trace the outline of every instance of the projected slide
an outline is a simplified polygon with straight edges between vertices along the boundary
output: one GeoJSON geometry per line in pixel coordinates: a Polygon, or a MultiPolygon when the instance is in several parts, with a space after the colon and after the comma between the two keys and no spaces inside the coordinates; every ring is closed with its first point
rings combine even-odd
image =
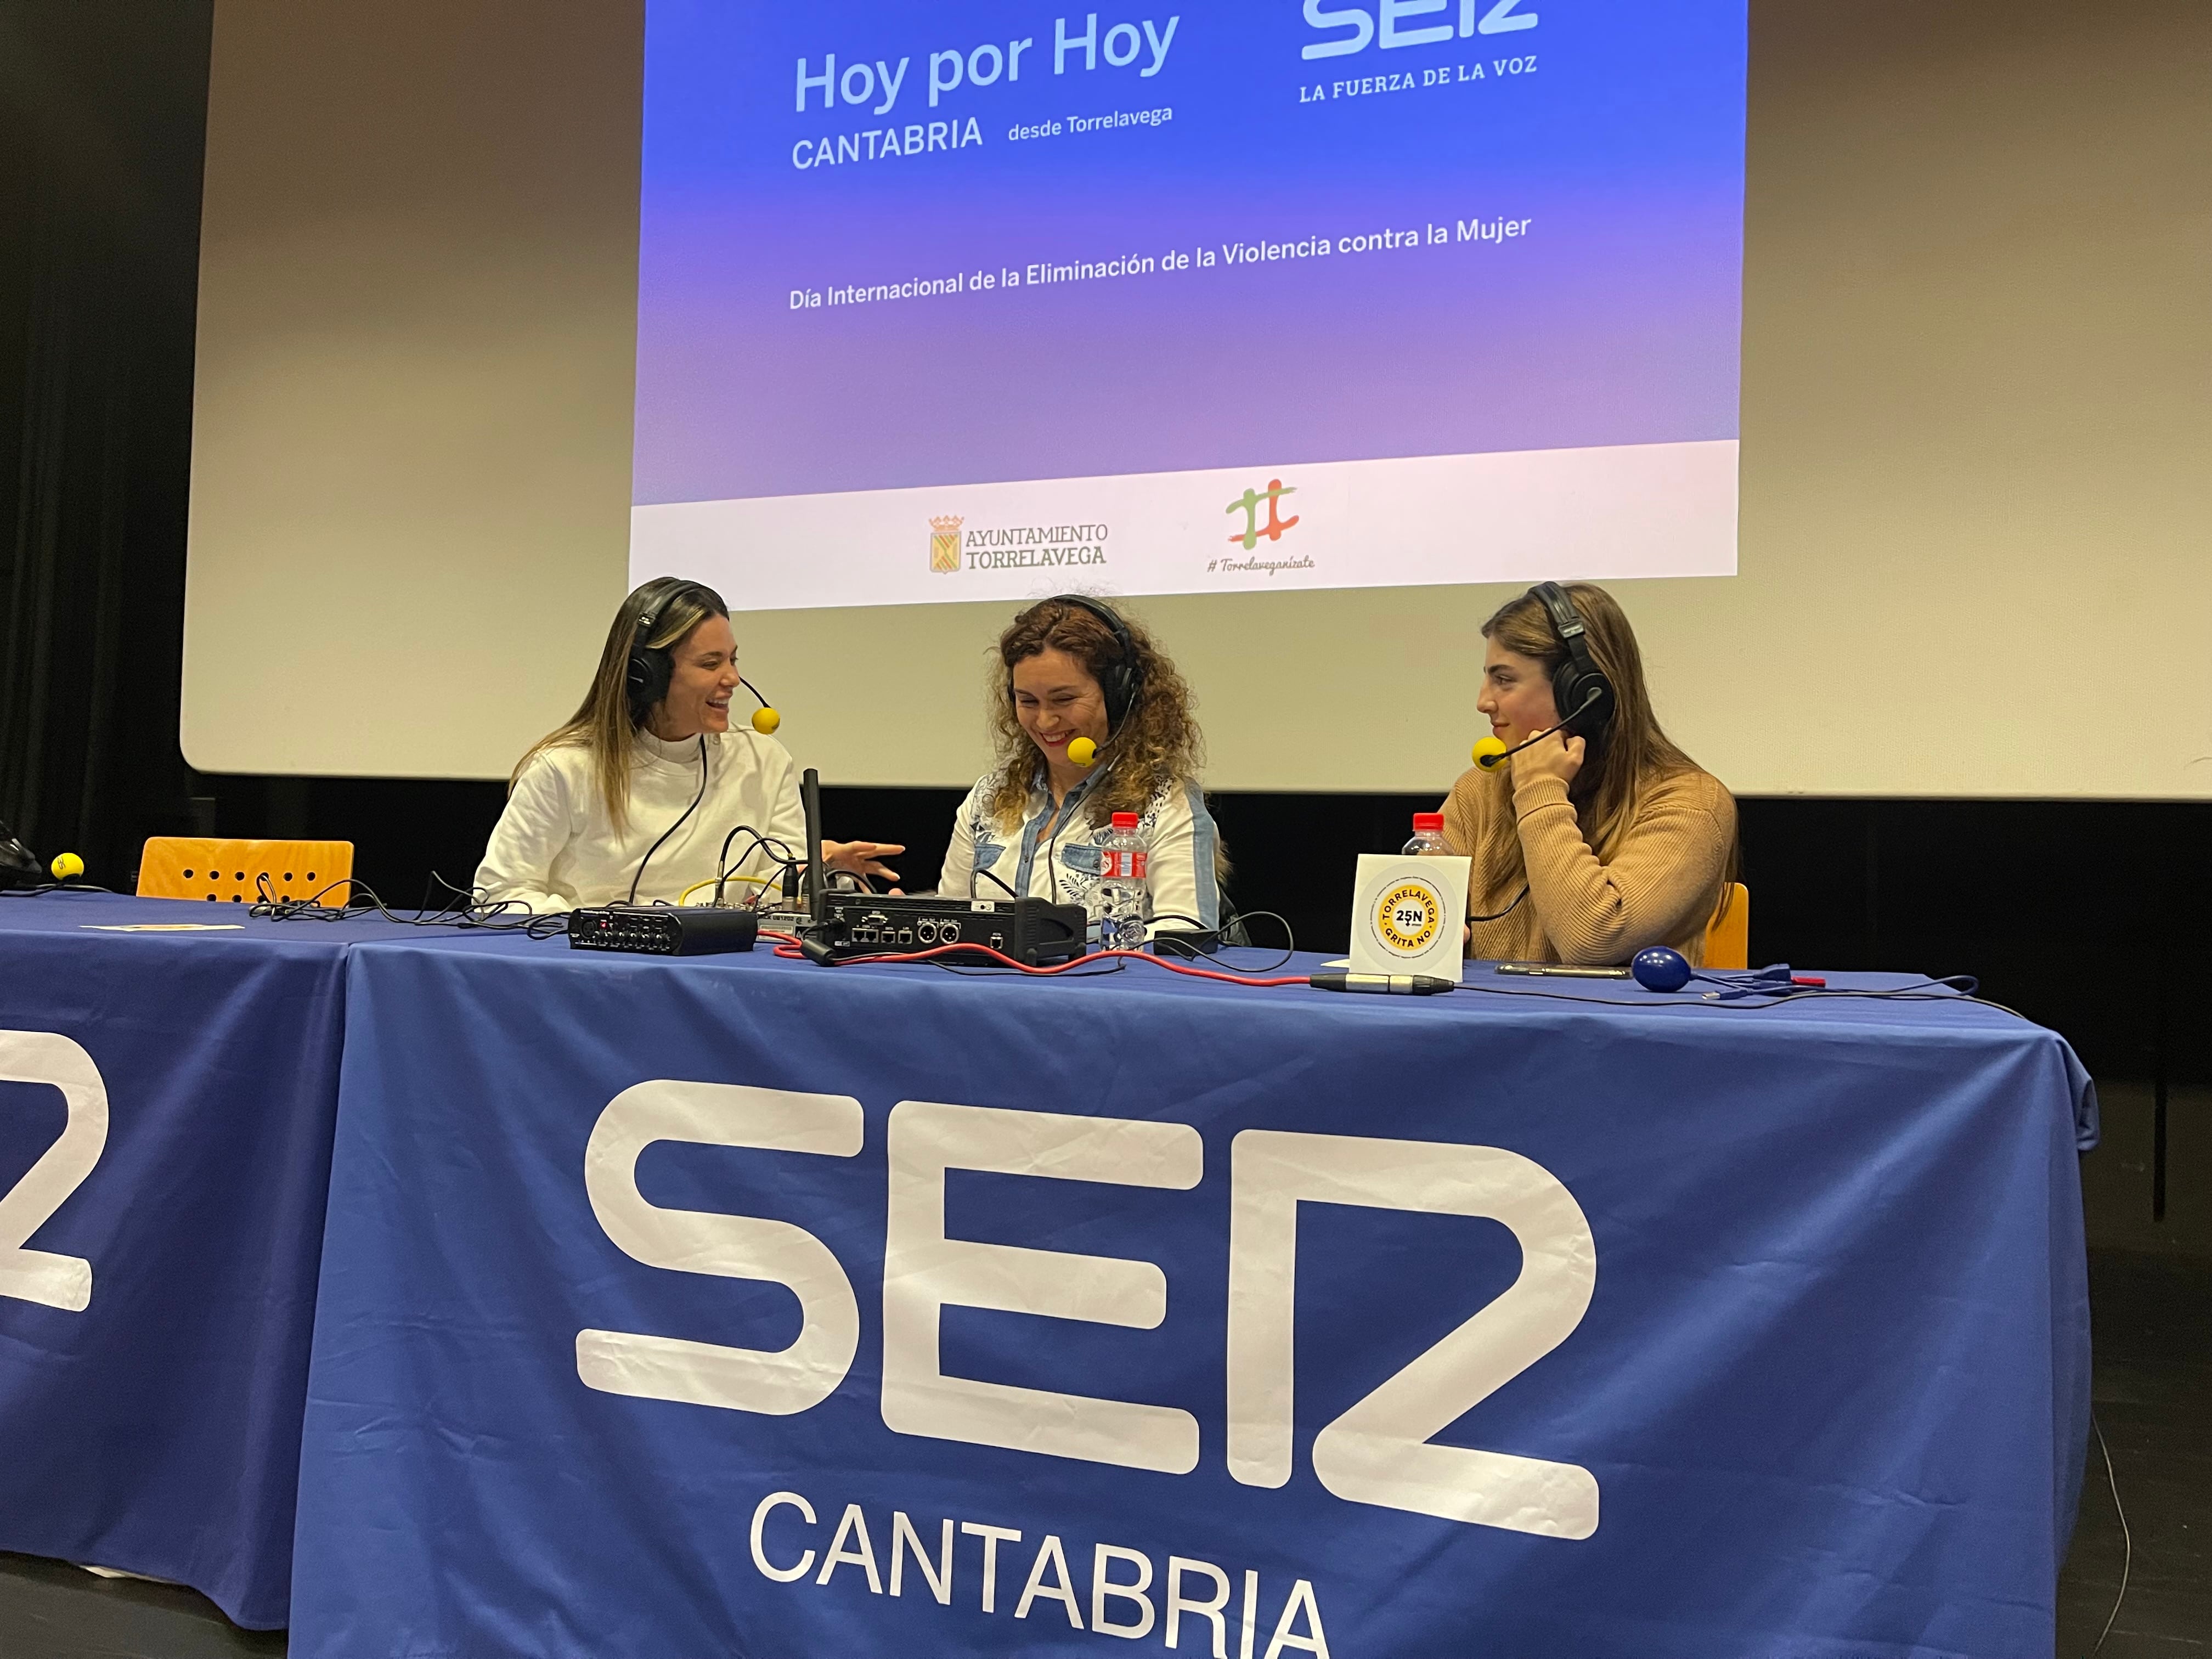
{"type": "Polygon", "coordinates": [[[648,0],[632,559],[637,577],[673,571],[714,582],[743,610],[1009,599],[1070,588],[1133,594],[1732,573],[1735,566],[1746,15],[1743,0],[1211,0],[1211,3],[845,0],[836,5],[648,0]]]}

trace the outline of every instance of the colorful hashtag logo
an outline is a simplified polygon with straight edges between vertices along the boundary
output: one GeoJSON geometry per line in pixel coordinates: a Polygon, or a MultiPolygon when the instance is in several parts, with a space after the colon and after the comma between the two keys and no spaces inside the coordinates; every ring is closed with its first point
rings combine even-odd
{"type": "Polygon", "coordinates": [[[1271,480],[1265,492],[1248,489],[1240,498],[1229,503],[1224,511],[1231,514],[1243,511],[1247,521],[1245,528],[1227,538],[1250,552],[1262,536],[1272,543],[1279,542],[1282,533],[1300,522],[1297,514],[1285,519],[1279,516],[1279,498],[1295,492],[1295,488],[1285,488],[1279,478],[1271,480]],[[1264,501],[1267,514],[1265,524],[1259,523],[1258,508],[1264,501]]]}

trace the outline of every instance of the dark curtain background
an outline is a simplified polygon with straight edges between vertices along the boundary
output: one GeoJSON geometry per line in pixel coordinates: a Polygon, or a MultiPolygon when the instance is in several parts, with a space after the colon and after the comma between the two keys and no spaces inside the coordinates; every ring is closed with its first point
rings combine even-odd
{"type": "Polygon", "coordinates": [[[190,829],[191,784],[176,739],[199,204],[211,1],[12,0],[0,9],[0,813],[43,855],[73,848],[97,870],[118,871],[147,835],[190,829]]]}
{"type": "MultiPolygon", "coordinates": [[[[94,881],[129,889],[143,838],[157,832],[332,836],[356,842],[356,873],[394,904],[416,902],[433,870],[465,882],[503,799],[497,782],[195,776],[177,746],[198,230],[211,0],[0,0],[0,811],[40,854],[78,850],[94,881]]],[[[1987,991],[2064,1033],[2105,1084],[2109,1149],[2090,1161],[2092,1223],[2136,1243],[2212,1238],[2212,1036],[2195,979],[2212,927],[2212,804],[1809,799],[1743,801],[1744,872],[1752,889],[1754,960],[1979,974],[1987,991]]],[[[1307,946],[1342,949],[1352,862],[1360,850],[1394,850],[1434,796],[1282,796],[1227,793],[1215,807],[1238,866],[1232,897],[1244,908],[1282,911],[1307,946]]],[[[933,876],[958,790],[826,790],[831,833],[908,842],[908,878],[933,876]]],[[[2124,732],[2103,720],[2080,741],[2125,741],[2124,732]]]]}

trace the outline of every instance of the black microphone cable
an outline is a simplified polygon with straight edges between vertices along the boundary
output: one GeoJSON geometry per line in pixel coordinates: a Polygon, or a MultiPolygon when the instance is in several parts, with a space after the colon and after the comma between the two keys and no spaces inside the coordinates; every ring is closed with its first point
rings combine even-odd
{"type": "Polygon", "coordinates": [[[708,781],[708,761],[704,733],[697,738],[701,775],[697,792],[693,801],[647,850],[634,875],[626,902],[634,905],[642,877],[652,858],[659,849],[693,814],[703,800],[708,781]]]}
{"type": "MultiPolygon", "coordinates": [[[[1057,842],[1074,809],[1073,791],[1055,806],[1052,830],[1046,842],[1049,902],[1054,903],[1066,902],[1055,860],[1057,842]]],[[[1085,780],[1086,785],[1092,781],[1085,780]]]]}
{"type": "MultiPolygon", "coordinates": [[[[1265,910],[1244,912],[1232,911],[1220,918],[1214,930],[1219,939],[1216,951],[1229,949],[1273,949],[1250,945],[1248,936],[1241,942],[1232,942],[1228,936],[1249,921],[1265,917],[1279,923],[1285,930],[1286,942],[1277,961],[1261,968],[1238,968],[1216,954],[1188,947],[1193,957],[1209,962],[1224,971],[1243,976],[1273,975],[1287,964],[1297,951],[1295,933],[1288,918],[1277,912],[1265,910]]],[[[1164,912],[1154,915],[1152,922],[1180,921],[1203,932],[1206,924],[1186,913],[1164,912]]]]}
{"type": "Polygon", "coordinates": [[[1064,830],[1073,805],[1073,796],[1079,792],[1087,792],[1103,781],[1119,757],[1115,757],[1108,760],[1104,767],[1083,781],[1055,810],[1053,831],[1048,840],[1047,849],[1050,902],[1055,903],[1070,902],[1064,897],[1056,866],[1056,848],[1059,836],[1064,830]]]}
{"type": "MultiPolygon", "coordinates": [[[[974,849],[972,837],[969,854],[970,866],[968,876],[968,899],[972,902],[976,898],[975,884],[979,877],[990,880],[1010,897],[1018,899],[1021,896],[1013,887],[993,870],[976,866],[974,861],[974,849]]],[[[943,874],[940,871],[939,889],[943,884],[943,874]]]]}
{"type": "Polygon", "coordinates": [[[1528,895],[1530,889],[1525,882],[1522,887],[1514,899],[1501,911],[1487,915],[1469,914],[1466,919],[1468,923],[1496,921],[1510,915],[1528,895]]]}
{"type": "Polygon", "coordinates": [[[766,835],[750,824],[736,824],[726,836],[717,856],[714,903],[716,908],[723,907],[727,883],[733,879],[744,879],[736,875],[737,869],[757,850],[771,866],[780,871],[804,868],[805,862],[783,838],[766,835]],[[730,849],[740,834],[752,838],[733,866],[730,860],[730,849]]]}
{"type": "MultiPolygon", "coordinates": [[[[1601,688],[1593,686],[1576,710],[1553,727],[1540,732],[1519,744],[1492,756],[1482,757],[1477,763],[1479,769],[1487,772],[1493,771],[1507,758],[1534,746],[1546,738],[1565,731],[1605,695],[1601,688]]],[[[1503,910],[1487,915],[1470,915],[1465,919],[1468,924],[1493,922],[1509,916],[1529,894],[1529,887],[1525,883],[1520,891],[1503,910]]]]}
{"type": "Polygon", "coordinates": [[[1056,866],[1056,847],[1058,836],[1064,823],[1065,811],[1056,822],[1052,834],[1048,841],[1047,847],[1049,902],[1056,904],[1065,902],[1056,866]]]}

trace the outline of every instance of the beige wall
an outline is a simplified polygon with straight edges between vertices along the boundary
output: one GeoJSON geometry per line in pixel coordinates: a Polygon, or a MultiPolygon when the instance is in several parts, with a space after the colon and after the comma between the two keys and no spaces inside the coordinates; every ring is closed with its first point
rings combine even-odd
{"type": "MultiPolygon", "coordinates": [[[[1741,567],[1737,578],[1621,584],[1675,735],[1741,793],[2212,797],[2212,7],[2199,0],[1896,0],[1844,6],[1765,0],[1753,7],[1747,244],[1741,567]]],[[[624,579],[635,243],[639,26],[635,0],[381,0],[374,7],[218,0],[210,105],[183,731],[187,757],[204,769],[493,776],[576,702],[624,579]]],[[[1476,732],[1474,627],[1501,589],[1194,596],[1139,602],[1200,690],[1216,787],[1441,790],[1476,732]]],[[[1006,607],[929,606],[741,618],[746,665],[784,708],[793,751],[844,782],[965,783],[980,768],[982,655],[1006,607]]]]}
{"type": "Polygon", "coordinates": [[[182,724],[185,755],[203,769],[448,776],[502,775],[526,744],[573,709],[625,580],[642,44],[637,8],[602,0],[375,0],[370,4],[220,0],[216,11],[203,227],[182,724]]]}

